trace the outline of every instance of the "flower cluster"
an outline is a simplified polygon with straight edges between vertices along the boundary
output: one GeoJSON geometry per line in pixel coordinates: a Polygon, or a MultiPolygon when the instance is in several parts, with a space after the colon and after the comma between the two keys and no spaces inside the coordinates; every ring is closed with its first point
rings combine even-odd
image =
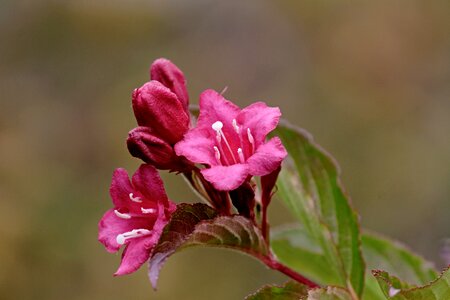
{"type": "Polygon", "coordinates": [[[281,113],[277,107],[269,107],[261,101],[241,109],[214,90],[206,90],[200,95],[198,119],[192,116],[189,110],[189,98],[183,73],[171,61],[164,59],[158,59],[152,65],[150,71],[151,80],[133,92],[132,104],[138,127],[130,131],[127,140],[127,146],[131,155],[140,159],[144,162],[130,179],[125,169],[118,169],[114,172],[110,192],[114,208],[107,211],[99,223],[99,240],[109,252],[116,252],[124,245],[122,260],[116,275],[132,273],[148,260],[164,229],[176,208],[175,203],[168,199],[161,179],[157,170],[168,170],[184,176],[195,190],[221,215],[230,215],[236,212],[252,220],[261,230],[265,238],[267,234],[267,218],[266,213],[281,164],[287,153],[278,136],[267,140],[267,135],[277,127],[281,113]],[[255,216],[255,210],[261,211],[261,216],[255,216]],[[261,177],[259,186],[255,176],[261,177]]]}

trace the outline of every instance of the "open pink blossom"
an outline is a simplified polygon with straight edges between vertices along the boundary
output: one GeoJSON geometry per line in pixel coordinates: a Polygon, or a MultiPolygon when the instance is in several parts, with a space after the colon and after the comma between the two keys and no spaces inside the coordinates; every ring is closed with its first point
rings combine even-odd
{"type": "Polygon", "coordinates": [[[279,138],[275,137],[266,142],[266,136],[277,126],[281,114],[278,107],[268,107],[264,102],[257,102],[241,110],[238,106],[227,100],[220,94],[213,90],[205,90],[200,97],[200,113],[196,128],[190,130],[185,134],[184,139],[175,145],[176,154],[182,156],[195,163],[204,164],[209,167],[201,170],[203,175],[216,189],[227,191],[236,189],[252,175],[259,176],[267,175],[278,168],[287,154],[279,138]]]}
{"type": "Polygon", "coordinates": [[[171,214],[176,208],[175,204],[168,199],[164,189],[162,181],[158,174],[157,170],[152,166],[143,163],[135,173],[130,181],[127,171],[120,168],[115,170],[110,188],[110,193],[114,207],[106,212],[98,224],[99,232],[98,239],[105,247],[108,252],[116,252],[123,246],[125,246],[122,256],[122,261],[115,275],[122,275],[131,273],[137,270],[141,265],[147,261],[153,248],[158,241],[164,227],[169,220],[171,214]]]}

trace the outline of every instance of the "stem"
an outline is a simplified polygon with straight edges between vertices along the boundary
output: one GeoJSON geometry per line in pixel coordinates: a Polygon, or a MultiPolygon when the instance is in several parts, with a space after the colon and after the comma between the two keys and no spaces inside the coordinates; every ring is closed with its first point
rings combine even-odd
{"type": "Polygon", "coordinates": [[[284,274],[298,282],[307,286],[310,288],[319,288],[320,286],[316,283],[312,281],[300,274],[285,265],[284,265],[277,261],[271,256],[268,256],[263,258],[263,260],[268,267],[272,269],[276,270],[284,274]]]}
{"type": "Polygon", "coordinates": [[[267,213],[267,205],[262,205],[261,218],[262,216],[261,223],[261,229],[262,235],[265,241],[267,241],[268,244],[269,242],[268,232],[267,213]]]}

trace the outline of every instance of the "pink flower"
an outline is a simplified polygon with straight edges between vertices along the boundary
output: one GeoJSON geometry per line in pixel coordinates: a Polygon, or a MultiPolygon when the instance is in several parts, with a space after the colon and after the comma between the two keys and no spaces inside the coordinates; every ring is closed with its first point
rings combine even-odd
{"type": "Polygon", "coordinates": [[[98,224],[99,232],[98,239],[105,247],[108,252],[116,252],[123,246],[125,246],[122,256],[122,261],[115,275],[122,275],[131,273],[137,270],[141,265],[147,261],[153,248],[158,241],[164,227],[168,222],[171,214],[176,208],[175,204],[168,199],[164,189],[162,181],[154,167],[143,163],[135,173],[130,181],[127,171],[119,168],[115,170],[110,188],[110,193],[114,207],[106,212],[98,224]]]}
{"type": "Polygon", "coordinates": [[[172,63],[166,59],[158,59],[152,64],[150,72],[153,80],[144,84],[144,85],[133,92],[132,103],[135,116],[139,126],[131,131],[127,140],[127,145],[130,152],[133,156],[140,158],[147,163],[151,164],[160,169],[165,169],[178,170],[183,169],[183,163],[177,158],[173,148],[174,144],[180,141],[189,128],[190,120],[190,115],[188,109],[188,105],[189,101],[183,73],[172,63]]]}
{"type": "Polygon", "coordinates": [[[266,142],[266,136],[277,126],[281,114],[278,107],[269,107],[260,101],[241,110],[238,106],[225,99],[218,92],[211,90],[205,90],[200,97],[200,114],[198,120],[197,127],[187,132],[182,140],[175,145],[176,154],[182,156],[195,163],[207,165],[209,167],[201,170],[203,175],[216,189],[228,191],[236,189],[252,175],[259,176],[267,175],[278,168],[287,154],[279,138],[275,137],[266,142]]]}

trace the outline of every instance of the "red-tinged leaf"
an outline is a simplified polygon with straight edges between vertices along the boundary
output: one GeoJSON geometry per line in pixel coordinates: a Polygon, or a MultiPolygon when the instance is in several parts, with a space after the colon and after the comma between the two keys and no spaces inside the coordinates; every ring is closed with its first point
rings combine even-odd
{"type": "Polygon", "coordinates": [[[253,294],[246,297],[245,300],[352,300],[350,293],[345,289],[338,287],[330,286],[322,288],[318,288],[310,289],[306,286],[294,281],[290,281],[280,286],[276,285],[269,285],[263,287],[253,294]]]}
{"type": "Polygon", "coordinates": [[[217,213],[211,208],[204,204],[197,203],[193,205],[187,204],[179,204],[170,221],[166,226],[160,239],[153,251],[149,263],[149,273],[150,281],[155,289],[160,270],[167,258],[176,252],[189,247],[198,246],[208,246],[226,248],[237,250],[248,254],[258,258],[263,258],[269,256],[269,250],[258,228],[253,225],[252,221],[244,217],[238,215],[230,216],[217,216],[217,213]]]}
{"type": "Polygon", "coordinates": [[[213,219],[217,215],[216,211],[207,205],[199,203],[192,204],[182,204],[177,205],[177,210],[174,212],[170,221],[165,227],[158,243],[153,250],[149,262],[149,269],[148,274],[152,285],[155,290],[160,270],[166,259],[176,251],[189,237],[195,229],[196,225],[203,220],[213,219]]]}
{"type": "Polygon", "coordinates": [[[417,286],[406,283],[394,276],[389,275],[386,271],[381,271],[377,270],[372,272],[377,280],[380,287],[387,299],[398,300],[446,300],[450,299],[450,265],[441,275],[441,276],[432,282],[424,286],[417,286]]]}
{"type": "Polygon", "coordinates": [[[305,299],[308,295],[308,290],[307,286],[306,286],[294,281],[289,281],[282,285],[268,285],[263,287],[253,294],[246,297],[245,300],[290,300],[305,299]]]}

